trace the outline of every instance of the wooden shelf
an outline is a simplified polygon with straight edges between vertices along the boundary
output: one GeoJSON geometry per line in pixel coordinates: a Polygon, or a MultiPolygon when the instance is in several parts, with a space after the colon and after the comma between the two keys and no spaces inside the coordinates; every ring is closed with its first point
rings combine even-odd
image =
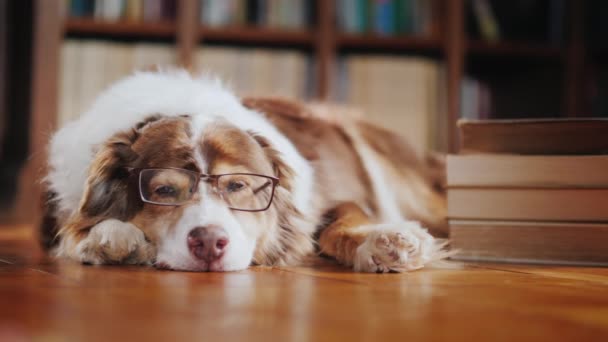
{"type": "Polygon", "coordinates": [[[176,33],[176,25],[172,22],[135,22],[119,21],[115,22],[109,21],[101,21],[90,18],[84,19],[77,19],[71,18],[66,20],[64,27],[64,34],[71,35],[95,35],[113,37],[131,37],[154,38],[173,38],[176,33]]]}
{"type": "Polygon", "coordinates": [[[299,46],[308,47],[312,47],[314,40],[314,35],[312,31],[292,31],[275,28],[253,27],[227,27],[217,28],[203,27],[199,29],[199,38],[204,41],[235,43],[240,43],[299,46]]]}
{"type": "Polygon", "coordinates": [[[494,43],[480,40],[472,40],[467,43],[467,49],[468,53],[478,55],[517,57],[534,58],[558,58],[562,56],[562,50],[558,47],[545,44],[513,42],[498,42],[494,43]]]}
{"type": "Polygon", "coordinates": [[[413,36],[381,36],[370,34],[347,34],[343,33],[338,35],[336,43],[338,48],[376,49],[400,51],[424,50],[433,51],[439,51],[442,47],[442,40],[437,38],[413,36]]]}

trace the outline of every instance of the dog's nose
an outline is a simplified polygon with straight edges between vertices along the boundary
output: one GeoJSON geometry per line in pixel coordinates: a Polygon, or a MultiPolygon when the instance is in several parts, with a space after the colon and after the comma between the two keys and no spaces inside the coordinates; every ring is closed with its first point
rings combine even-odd
{"type": "Polygon", "coordinates": [[[195,227],[189,233],[187,239],[188,246],[193,256],[208,263],[212,262],[219,259],[223,256],[225,249],[229,242],[228,236],[223,228],[212,225],[207,226],[195,227]]]}

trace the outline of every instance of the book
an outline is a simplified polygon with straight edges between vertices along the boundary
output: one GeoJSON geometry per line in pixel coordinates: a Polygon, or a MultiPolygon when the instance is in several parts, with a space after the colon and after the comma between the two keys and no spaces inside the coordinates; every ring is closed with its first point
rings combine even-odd
{"type": "Polygon", "coordinates": [[[140,21],[143,19],[143,7],[144,5],[143,0],[127,0],[125,8],[125,12],[124,17],[125,15],[126,20],[135,22],[140,21]]]}
{"type": "Polygon", "coordinates": [[[574,189],[552,188],[501,188],[475,187],[459,188],[448,185],[447,198],[449,219],[509,220],[540,221],[559,221],[600,222],[608,221],[608,188],[588,188],[574,189]]]}
{"type": "Polygon", "coordinates": [[[394,23],[393,12],[394,14],[393,2],[388,0],[374,0],[374,4],[373,8],[374,12],[374,22],[373,29],[375,33],[383,35],[390,35],[394,33],[394,23]]]}
{"type": "Polygon", "coordinates": [[[122,16],[124,14],[126,2],[123,0],[109,0],[99,1],[99,0],[95,2],[94,18],[97,20],[112,21],[118,21],[122,16]]]}
{"type": "Polygon", "coordinates": [[[458,260],[533,263],[587,265],[608,265],[608,223],[582,223],[562,222],[558,223],[544,222],[482,221],[450,220],[450,246],[458,253],[451,258],[458,260]]]}
{"type": "Polygon", "coordinates": [[[337,26],[341,31],[349,33],[367,33],[372,32],[379,35],[394,36],[407,34],[424,35],[435,35],[439,33],[439,25],[440,19],[438,7],[438,0],[338,0],[336,4],[336,12],[337,26]]]}
{"type": "Polygon", "coordinates": [[[96,5],[94,0],[71,0],[69,6],[69,15],[73,17],[84,17],[92,15],[94,11],[96,5]]]}
{"type": "Polygon", "coordinates": [[[411,143],[417,152],[422,153],[435,145],[435,130],[437,125],[432,123],[437,121],[439,108],[438,100],[439,96],[440,64],[426,58],[383,56],[385,55],[365,56],[347,56],[344,60],[348,82],[335,82],[348,88],[344,90],[337,89],[333,92],[346,94],[345,102],[350,105],[361,109],[365,114],[365,119],[401,135],[411,143]]]}
{"type": "Polygon", "coordinates": [[[492,111],[492,94],[490,88],[487,83],[480,81],[469,76],[465,76],[461,82],[461,95],[460,108],[461,118],[472,120],[489,119],[492,111]]]}
{"type": "Polygon", "coordinates": [[[486,40],[495,42],[500,39],[500,30],[491,5],[488,0],[473,0],[473,10],[475,14],[482,37],[486,40]]]}
{"type": "Polygon", "coordinates": [[[217,76],[240,96],[252,96],[256,95],[275,96],[302,99],[307,97],[306,88],[308,75],[307,58],[303,53],[297,51],[222,47],[205,47],[197,50],[195,58],[195,68],[199,71],[217,76]]]}
{"type": "Polygon", "coordinates": [[[205,26],[212,27],[240,26],[251,25],[265,27],[273,27],[287,29],[301,29],[308,25],[311,7],[311,3],[303,0],[201,0],[200,5],[200,20],[205,26]]]}
{"type": "Polygon", "coordinates": [[[596,118],[592,119],[529,119],[507,120],[458,120],[458,126],[460,133],[460,154],[483,153],[499,153],[533,155],[581,155],[608,154],[608,119],[596,118]]]}
{"type": "Polygon", "coordinates": [[[134,44],[87,40],[66,39],[62,45],[59,87],[59,100],[58,123],[61,126],[81,115],[95,99],[101,91],[117,80],[128,75],[136,70],[147,68],[153,65],[169,66],[175,64],[176,60],[174,50],[169,44],[149,43],[138,43],[134,44]],[[106,66],[100,69],[100,65],[106,66]]]}
{"type": "Polygon", "coordinates": [[[161,20],[162,8],[162,0],[145,0],[142,13],[143,21],[146,22],[156,22],[161,20]]]}
{"type": "Polygon", "coordinates": [[[482,155],[447,155],[447,184],[451,187],[501,187],[558,188],[608,188],[608,155],[586,156],[541,156],[519,155],[486,154],[482,155]]]}

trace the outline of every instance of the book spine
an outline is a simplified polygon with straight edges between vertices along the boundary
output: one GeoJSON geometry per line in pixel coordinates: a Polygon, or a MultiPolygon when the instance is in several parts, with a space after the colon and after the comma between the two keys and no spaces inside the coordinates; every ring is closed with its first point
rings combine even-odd
{"type": "Polygon", "coordinates": [[[392,10],[393,2],[390,0],[374,0],[374,32],[378,34],[385,35],[389,35],[393,33],[392,29],[393,27],[393,8],[392,10]]]}
{"type": "Polygon", "coordinates": [[[70,8],[69,13],[71,17],[87,17],[93,15],[95,7],[95,3],[94,0],[72,0],[70,3],[70,8]]]}
{"type": "Polygon", "coordinates": [[[608,265],[608,251],[605,247],[608,243],[608,224],[604,223],[595,224],[583,223],[524,222],[506,221],[466,221],[450,220],[449,224],[450,228],[450,246],[458,253],[451,258],[458,260],[504,262],[579,265],[608,265]]]}
{"type": "Polygon", "coordinates": [[[177,8],[176,0],[162,0],[161,5],[161,19],[166,20],[173,20],[176,18],[176,14],[177,8]]]}
{"type": "Polygon", "coordinates": [[[565,0],[554,0],[549,2],[549,16],[548,39],[549,42],[555,45],[560,45],[563,40],[564,14],[565,14],[565,0]]]}
{"type": "Polygon", "coordinates": [[[161,18],[161,0],[146,0],[144,1],[143,12],[143,17],[144,21],[149,22],[156,22],[160,20],[161,18]]]}
{"type": "Polygon", "coordinates": [[[507,155],[448,155],[447,160],[447,181],[449,187],[507,187],[530,188],[608,188],[608,156],[529,156],[507,155]]]}
{"type": "Polygon", "coordinates": [[[358,32],[369,32],[371,27],[371,19],[370,15],[371,11],[370,12],[371,7],[370,0],[355,0],[357,5],[357,11],[358,32]]]}
{"type": "Polygon", "coordinates": [[[473,0],[473,6],[474,12],[478,22],[482,36],[485,40],[492,41],[498,41],[500,37],[499,27],[491,6],[488,0],[473,0]]]}
{"type": "Polygon", "coordinates": [[[143,1],[141,0],[127,0],[125,12],[125,16],[126,20],[130,21],[135,22],[141,21],[143,18],[143,1]]]}
{"type": "Polygon", "coordinates": [[[608,189],[581,189],[493,188],[484,187],[478,188],[458,188],[452,187],[447,190],[448,217],[452,219],[477,219],[516,220],[560,221],[581,222],[608,222],[608,189]]]}

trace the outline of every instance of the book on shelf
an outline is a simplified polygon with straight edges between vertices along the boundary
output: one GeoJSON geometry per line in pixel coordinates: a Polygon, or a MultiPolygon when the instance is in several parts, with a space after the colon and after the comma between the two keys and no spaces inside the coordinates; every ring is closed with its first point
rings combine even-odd
{"type": "Polygon", "coordinates": [[[101,21],[115,22],[120,21],[139,22],[137,21],[152,22],[156,22],[166,20],[172,20],[176,18],[177,0],[69,0],[68,9],[68,16],[74,18],[89,18],[101,21]]]}
{"type": "Polygon", "coordinates": [[[548,222],[483,220],[451,220],[450,225],[450,244],[460,251],[455,258],[460,260],[529,263],[588,265],[608,265],[608,223],[548,222]]]}
{"type": "Polygon", "coordinates": [[[206,46],[197,51],[195,57],[195,68],[202,72],[217,76],[240,96],[274,96],[298,99],[309,98],[312,92],[307,81],[308,75],[312,73],[309,58],[301,52],[289,50],[275,50],[248,48],[214,47],[206,46]]]}
{"type": "Polygon", "coordinates": [[[491,117],[492,107],[492,95],[491,90],[488,84],[468,76],[465,76],[461,82],[460,110],[461,118],[475,120],[483,119],[482,120],[488,119],[491,117]]]}
{"type": "Polygon", "coordinates": [[[200,20],[203,25],[209,27],[254,26],[287,29],[302,29],[306,28],[311,20],[311,16],[313,9],[312,2],[304,0],[200,0],[200,20]]]}
{"type": "MultiPolygon", "coordinates": [[[[144,69],[154,65],[165,67],[175,65],[176,59],[175,50],[170,44],[148,43],[124,43],[89,40],[80,40],[68,39],[63,43],[61,57],[60,99],[59,104],[59,124],[61,125],[79,116],[92,102],[99,93],[115,81],[139,69],[144,69]]],[[[306,99],[312,91],[307,76],[312,73],[309,60],[305,54],[297,51],[244,48],[212,47],[206,46],[197,51],[195,57],[195,68],[218,77],[241,96],[254,95],[287,97],[297,99],[306,99]]]]}
{"type": "Polygon", "coordinates": [[[62,125],[78,117],[92,102],[101,91],[117,80],[130,74],[135,70],[149,67],[153,65],[174,65],[176,60],[174,50],[169,44],[141,43],[120,43],[90,40],[76,40],[68,39],[63,43],[61,52],[59,106],[58,125],[62,125]]]}
{"type": "Polygon", "coordinates": [[[441,64],[426,58],[408,57],[351,55],[344,57],[339,61],[335,78],[333,93],[333,99],[343,102],[360,109],[367,120],[391,130],[401,135],[411,143],[418,152],[437,147],[437,122],[441,120],[440,107],[441,93],[440,95],[441,64]]]}
{"type": "Polygon", "coordinates": [[[481,35],[485,40],[492,41],[498,41],[500,38],[500,32],[497,21],[491,6],[488,0],[473,0],[472,4],[474,12],[481,35]]]}
{"type": "Polygon", "coordinates": [[[503,40],[508,41],[543,43],[559,45],[563,42],[566,8],[566,0],[553,0],[549,1],[539,0],[507,1],[499,0],[475,0],[466,2],[467,19],[466,24],[468,35],[475,39],[480,39],[490,42],[495,42],[503,40]]]}
{"type": "Polygon", "coordinates": [[[458,125],[460,136],[460,154],[479,153],[502,153],[535,155],[581,155],[608,154],[608,119],[596,118],[581,119],[531,119],[509,120],[459,120],[458,125]]]}
{"type": "Polygon", "coordinates": [[[439,2],[435,0],[338,0],[336,4],[337,23],[340,30],[347,33],[354,33],[358,34],[371,33],[388,36],[409,34],[429,36],[436,35],[439,31],[439,23],[438,12],[439,2]]]}

